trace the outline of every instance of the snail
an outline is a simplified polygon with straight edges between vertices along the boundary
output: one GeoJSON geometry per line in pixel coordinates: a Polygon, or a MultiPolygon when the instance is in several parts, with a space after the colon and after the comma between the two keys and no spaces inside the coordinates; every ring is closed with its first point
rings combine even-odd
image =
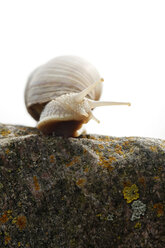
{"type": "Polygon", "coordinates": [[[51,134],[53,133],[58,136],[70,137],[78,137],[81,133],[81,128],[83,124],[88,122],[91,118],[99,123],[99,120],[93,115],[92,111],[95,107],[110,105],[130,105],[130,103],[124,102],[104,102],[98,101],[100,97],[102,89],[102,84],[103,80],[94,66],[82,58],[75,56],[60,56],[51,60],[47,63],[39,67],[33,71],[28,79],[25,91],[25,104],[28,111],[33,118],[38,121],[37,126],[38,129],[45,134],[51,134]]]}

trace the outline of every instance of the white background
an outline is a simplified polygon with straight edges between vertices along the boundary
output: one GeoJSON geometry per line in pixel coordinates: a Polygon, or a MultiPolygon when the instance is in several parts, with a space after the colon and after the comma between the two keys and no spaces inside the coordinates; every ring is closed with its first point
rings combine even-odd
{"type": "Polygon", "coordinates": [[[24,104],[24,90],[27,78],[30,72],[38,66],[59,55],[76,55],[81,56],[88,60],[96,66],[104,80],[104,88],[101,100],[120,101],[131,101],[132,107],[123,106],[105,107],[99,108],[94,111],[95,116],[101,121],[100,125],[91,120],[86,127],[88,133],[97,133],[116,136],[141,136],[161,138],[165,139],[165,93],[164,89],[165,79],[165,1],[129,0],[113,0],[28,0],[0,1],[0,118],[0,122],[5,123],[35,126],[35,122],[26,111],[24,104]]]}

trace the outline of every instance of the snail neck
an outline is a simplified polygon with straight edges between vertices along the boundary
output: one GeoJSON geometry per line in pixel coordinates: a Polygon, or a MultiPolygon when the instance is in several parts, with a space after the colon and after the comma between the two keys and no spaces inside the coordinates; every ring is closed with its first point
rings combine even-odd
{"type": "Polygon", "coordinates": [[[53,120],[46,123],[42,122],[43,123],[38,124],[38,129],[43,133],[47,135],[51,134],[55,134],[56,136],[71,137],[75,137],[79,136],[78,130],[82,127],[83,123],[80,121],[73,120],[67,121],[57,121],[53,120]]]}
{"type": "Polygon", "coordinates": [[[76,137],[80,135],[80,129],[84,123],[87,123],[91,117],[92,116],[88,114],[85,103],[83,102],[80,104],[74,102],[74,98],[73,97],[75,94],[70,93],[72,94],[67,94],[59,97],[54,100],[50,101],[44,108],[40,116],[40,119],[37,125],[37,128],[43,132],[45,134],[49,134],[53,133],[58,136],[71,137],[76,137]]]}

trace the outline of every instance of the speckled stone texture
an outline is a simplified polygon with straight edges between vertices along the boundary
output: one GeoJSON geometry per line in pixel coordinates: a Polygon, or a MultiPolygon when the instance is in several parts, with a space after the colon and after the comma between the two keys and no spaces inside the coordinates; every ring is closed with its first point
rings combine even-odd
{"type": "Polygon", "coordinates": [[[120,138],[95,135],[88,135],[77,138],[47,137],[41,134],[34,128],[0,124],[0,247],[43,248],[125,248],[129,247],[165,248],[165,141],[158,139],[134,137],[124,137],[120,138]]]}

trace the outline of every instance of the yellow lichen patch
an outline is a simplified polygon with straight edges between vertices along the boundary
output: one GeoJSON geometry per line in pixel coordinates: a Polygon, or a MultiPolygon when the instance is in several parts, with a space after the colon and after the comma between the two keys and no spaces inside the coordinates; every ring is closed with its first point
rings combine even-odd
{"type": "Polygon", "coordinates": [[[40,186],[38,180],[36,176],[33,176],[33,181],[35,190],[38,191],[40,190],[40,186]]]}
{"type": "Polygon", "coordinates": [[[131,185],[133,186],[127,187],[128,186],[124,187],[123,191],[124,199],[126,199],[128,204],[129,203],[130,203],[134,200],[138,199],[139,197],[138,188],[136,184],[131,185]]]}
{"type": "Polygon", "coordinates": [[[11,239],[12,238],[8,235],[6,235],[4,239],[4,242],[6,246],[10,241],[11,239]]]}
{"type": "Polygon", "coordinates": [[[12,132],[9,130],[3,130],[2,132],[1,130],[1,135],[4,136],[6,136],[10,134],[12,132]]]}
{"type": "Polygon", "coordinates": [[[74,157],[74,159],[72,161],[67,164],[66,163],[66,167],[69,167],[73,165],[79,161],[79,157],[78,156],[74,157]]]}
{"type": "Polygon", "coordinates": [[[134,228],[138,229],[141,228],[141,223],[139,222],[137,222],[134,227],[134,228]]]}
{"type": "Polygon", "coordinates": [[[158,151],[156,146],[150,146],[150,150],[154,152],[157,152],[158,151]]]}
{"type": "Polygon", "coordinates": [[[17,218],[15,218],[17,217],[13,218],[12,223],[13,224],[15,224],[17,222],[17,218]]]}
{"type": "Polygon", "coordinates": [[[8,210],[6,211],[8,215],[9,220],[10,219],[12,219],[13,218],[11,214],[12,214],[12,210],[8,210]]]}
{"type": "Polygon", "coordinates": [[[86,184],[86,179],[84,178],[79,178],[76,182],[77,186],[81,187],[84,186],[85,182],[86,184]]]}
{"type": "Polygon", "coordinates": [[[152,178],[156,181],[160,181],[160,177],[159,176],[155,176],[152,178]]]}
{"type": "Polygon", "coordinates": [[[54,155],[50,155],[49,159],[51,163],[54,163],[55,161],[55,156],[54,155]]]}
{"type": "Polygon", "coordinates": [[[163,204],[161,203],[157,203],[155,204],[154,204],[153,208],[155,209],[157,213],[157,217],[160,217],[164,215],[164,213],[163,204]]]}
{"type": "Polygon", "coordinates": [[[100,213],[95,216],[97,217],[101,217],[103,215],[100,213]]]}
{"type": "Polygon", "coordinates": [[[22,215],[23,216],[18,216],[16,219],[16,223],[17,227],[21,230],[25,229],[27,222],[27,221],[26,217],[22,215]]]}
{"type": "Polygon", "coordinates": [[[9,214],[9,216],[12,212],[12,210],[7,210],[7,214],[9,214]]]}

